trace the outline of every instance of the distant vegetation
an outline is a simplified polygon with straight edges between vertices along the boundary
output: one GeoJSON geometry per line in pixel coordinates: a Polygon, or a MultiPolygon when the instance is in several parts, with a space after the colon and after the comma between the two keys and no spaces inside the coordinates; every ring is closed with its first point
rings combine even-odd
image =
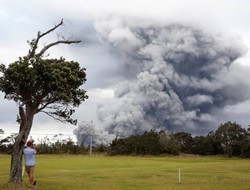
{"type": "MultiPolygon", "coordinates": [[[[115,138],[109,146],[99,145],[93,148],[93,152],[106,153],[110,155],[157,155],[166,154],[175,155],[184,154],[207,155],[224,155],[228,157],[237,156],[244,158],[250,158],[250,128],[247,129],[243,128],[237,123],[227,122],[228,123],[221,124],[216,131],[211,131],[205,136],[197,136],[193,137],[190,133],[180,132],[168,133],[164,131],[157,132],[155,131],[148,131],[141,135],[136,135],[125,138],[115,138]]],[[[82,145],[76,145],[70,138],[61,140],[60,135],[55,135],[52,142],[49,138],[45,137],[37,142],[37,149],[38,153],[43,154],[89,154],[89,148],[82,145]]],[[[6,153],[10,154],[12,150],[15,138],[15,134],[0,140],[0,153],[6,153]]]]}
{"type": "Polygon", "coordinates": [[[148,155],[171,154],[175,155],[182,154],[211,155],[221,155],[223,154],[229,157],[236,156],[240,156],[244,158],[250,157],[250,127],[246,130],[239,125],[235,123],[227,122],[227,123],[220,125],[216,131],[211,131],[205,136],[198,136],[192,137],[192,135],[188,133],[183,132],[167,133],[163,131],[159,132],[152,131],[146,132],[142,135],[132,136],[128,138],[120,139],[116,139],[111,143],[110,148],[110,155],[116,155],[120,154],[125,155],[148,155]]]}

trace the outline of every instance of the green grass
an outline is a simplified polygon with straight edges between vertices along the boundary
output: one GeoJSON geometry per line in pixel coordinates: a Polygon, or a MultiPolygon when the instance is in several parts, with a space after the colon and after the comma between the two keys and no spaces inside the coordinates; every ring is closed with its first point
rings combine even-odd
{"type": "MultiPolygon", "coordinates": [[[[37,164],[35,172],[35,176],[37,181],[37,190],[164,190],[184,190],[188,189],[197,190],[250,190],[250,160],[237,158],[230,159],[221,157],[195,157],[189,156],[167,157],[120,157],[92,156],[52,155],[37,155],[37,164]],[[181,168],[181,183],[178,183],[178,169],[181,168]]],[[[7,187],[6,182],[8,179],[10,163],[10,156],[4,155],[0,155],[0,190],[17,189],[7,187]]],[[[23,179],[26,185],[29,183],[26,174],[23,179]]]]}

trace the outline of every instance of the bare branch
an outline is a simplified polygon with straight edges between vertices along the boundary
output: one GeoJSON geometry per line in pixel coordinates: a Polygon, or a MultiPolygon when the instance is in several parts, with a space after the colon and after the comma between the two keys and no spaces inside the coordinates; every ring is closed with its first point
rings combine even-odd
{"type": "Polygon", "coordinates": [[[34,56],[35,54],[36,49],[37,51],[39,41],[42,37],[48,34],[56,29],[63,24],[63,18],[60,23],[54,26],[54,27],[43,33],[42,33],[39,31],[38,30],[37,36],[38,37],[34,39],[30,42],[31,48],[29,51],[29,54],[27,56],[28,59],[34,56]]]}
{"type": "Polygon", "coordinates": [[[55,117],[57,116],[52,112],[47,112],[42,110],[41,112],[44,113],[49,116],[58,121],[63,122],[70,122],[72,124],[76,125],[77,121],[78,120],[74,120],[70,118],[63,118],[65,119],[60,118],[60,116],[55,117]]]}
{"type": "Polygon", "coordinates": [[[59,37],[61,36],[58,36],[58,41],[51,43],[47,45],[38,53],[36,53],[38,46],[39,40],[43,37],[47,35],[55,30],[62,25],[63,25],[63,20],[62,18],[61,22],[54,26],[54,27],[43,33],[42,33],[39,31],[38,30],[37,37],[30,42],[27,43],[29,43],[31,47],[27,56],[26,56],[29,60],[31,57],[38,56],[42,56],[47,50],[53,46],[60,44],[66,44],[79,43],[82,41],[78,40],[65,40],[65,38],[61,38],[64,40],[60,40],[59,37]]]}
{"type": "Polygon", "coordinates": [[[56,25],[54,25],[56,26],[50,29],[46,32],[39,35],[39,39],[40,38],[48,34],[56,29],[63,24],[63,18],[60,23],[56,25]]]}
{"type": "Polygon", "coordinates": [[[29,54],[27,55],[28,59],[34,56],[36,50],[38,46],[38,44],[40,37],[39,36],[40,32],[38,30],[37,38],[35,39],[30,42],[29,42],[31,46],[31,49],[29,50],[29,54]]]}
{"type": "Polygon", "coordinates": [[[43,55],[47,50],[53,46],[60,44],[67,44],[78,43],[82,42],[79,40],[58,40],[58,41],[51,43],[45,46],[39,53],[35,54],[35,56],[39,56],[38,57],[43,55]]]}
{"type": "Polygon", "coordinates": [[[47,100],[47,102],[39,108],[37,109],[36,113],[38,113],[42,111],[44,109],[49,107],[47,106],[56,102],[56,100],[50,100],[52,101],[47,100]]]}
{"type": "Polygon", "coordinates": [[[54,115],[49,112],[43,111],[40,112],[43,113],[44,113],[51,117],[55,120],[62,122],[65,122],[65,120],[63,120],[54,116],[54,115]]]}

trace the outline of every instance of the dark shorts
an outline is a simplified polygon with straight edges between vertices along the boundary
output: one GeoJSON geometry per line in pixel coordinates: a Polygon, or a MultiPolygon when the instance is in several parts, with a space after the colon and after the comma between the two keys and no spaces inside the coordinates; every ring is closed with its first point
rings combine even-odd
{"type": "Polygon", "coordinates": [[[27,173],[34,172],[34,170],[35,166],[25,166],[26,171],[27,173]]]}

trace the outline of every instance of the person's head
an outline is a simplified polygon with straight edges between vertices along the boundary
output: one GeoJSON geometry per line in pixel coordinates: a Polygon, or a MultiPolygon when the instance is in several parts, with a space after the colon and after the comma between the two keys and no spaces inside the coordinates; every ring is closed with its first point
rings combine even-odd
{"type": "Polygon", "coordinates": [[[33,145],[33,142],[29,140],[27,143],[27,146],[30,147],[33,145]]]}

